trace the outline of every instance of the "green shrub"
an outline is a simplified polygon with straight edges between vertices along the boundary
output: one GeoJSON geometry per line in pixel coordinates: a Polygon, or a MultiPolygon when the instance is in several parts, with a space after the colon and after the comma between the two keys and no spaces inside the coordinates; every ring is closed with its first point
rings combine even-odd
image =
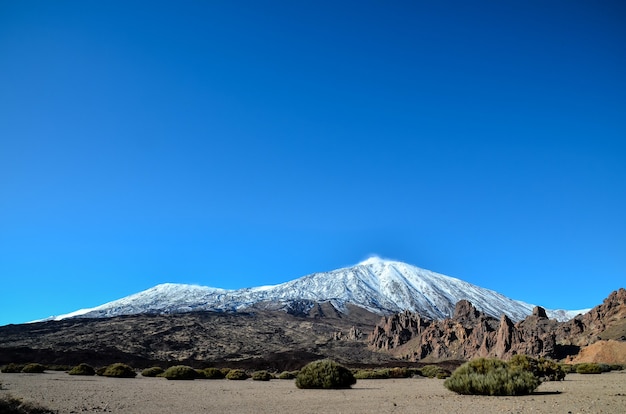
{"type": "Polygon", "coordinates": [[[230,368],[220,368],[220,370],[224,376],[225,378],[226,376],[231,370],[230,368]]]}
{"type": "Polygon", "coordinates": [[[284,380],[288,380],[295,379],[299,371],[285,371],[280,374],[279,373],[278,379],[284,380]]]}
{"type": "Polygon", "coordinates": [[[560,381],[564,379],[566,375],[566,371],[563,366],[552,360],[541,357],[537,359],[526,355],[514,355],[509,361],[509,366],[513,368],[518,368],[530,372],[542,381],[560,381]]]}
{"type": "Polygon", "coordinates": [[[223,372],[219,369],[215,368],[207,368],[203,370],[204,378],[207,379],[223,379],[225,376],[223,372]]]}
{"type": "Polygon", "coordinates": [[[169,380],[192,380],[197,379],[198,375],[197,371],[192,368],[188,366],[182,365],[176,365],[178,366],[173,366],[165,370],[162,376],[169,380]]]}
{"type": "Polygon", "coordinates": [[[580,374],[599,374],[603,372],[603,368],[600,364],[594,363],[582,363],[576,365],[576,372],[580,374]]]}
{"type": "MultiPolygon", "coordinates": [[[[125,364],[121,363],[115,363],[110,365],[103,370],[101,375],[106,377],[123,378],[133,378],[137,375],[133,368],[125,364]]],[[[95,372],[98,373],[98,371],[95,372]]]]}
{"type": "Polygon", "coordinates": [[[257,381],[270,381],[273,377],[273,375],[272,375],[266,371],[262,370],[263,371],[257,371],[252,374],[251,379],[257,381]]]}
{"type": "Polygon", "coordinates": [[[25,365],[22,370],[23,373],[42,373],[44,372],[46,368],[44,365],[37,363],[31,363],[26,365],[25,365]]]}
{"type": "Polygon", "coordinates": [[[410,378],[412,375],[411,371],[407,368],[399,368],[395,367],[397,368],[392,368],[388,370],[390,379],[391,378],[410,378]]]}
{"type": "Polygon", "coordinates": [[[248,379],[248,376],[244,370],[238,369],[234,369],[232,370],[228,370],[230,371],[226,374],[225,378],[229,380],[244,380],[248,379]]]}
{"type": "Polygon", "coordinates": [[[363,369],[361,370],[357,370],[354,374],[354,378],[358,380],[361,379],[386,379],[390,378],[389,369],[363,369]]]}
{"type": "Polygon", "coordinates": [[[156,377],[164,373],[165,372],[163,368],[156,366],[152,367],[150,367],[143,370],[142,369],[141,375],[145,377],[156,377]]]}
{"type": "Polygon", "coordinates": [[[422,367],[420,371],[422,376],[430,378],[446,378],[450,376],[450,372],[438,366],[434,365],[429,365],[422,367]]]}
{"type": "Polygon", "coordinates": [[[611,371],[620,371],[624,369],[624,366],[620,364],[612,364],[609,366],[611,371]]]}
{"type": "Polygon", "coordinates": [[[7,395],[0,397],[0,413],[5,414],[53,414],[54,411],[34,403],[26,402],[20,399],[7,395]]]}
{"type": "Polygon", "coordinates": [[[326,359],[309,363],[304,367],[300,371],[296,378],[296,386],[299,388],[310,388],[333,389],[349,388],[356,383],[356,379],[350,370],[331,360],[326,359]]]}
{"type": "Polygon", "coordinates": [[[25,366],[24,364],[20,364],[10,363],[10,364],[3,366],[0,370],[3,373],[21,373],[23,369],[25,366]]]}
{"type": "Polygon", "coordinates": [[[409,371],[410,376],[423,376],[421,370],[418,368],[408,368],[408,373],[409,371]]]}
{"type": "Polygon", "coordinates": [[[540,384],[540,380],[531,373],[516,367],[512,367],[506,362],[496,359],[490,359],[480,358],[468,362],[456,369],[448,379],[444,382],[444,386],[450,390],[459,394],[470,395],[524,395],[529,394],[535,390],[540,384]]]}
{"type": "Polygon", "coordinates": [[[68,373],[70,375],[91,376],[95,375],[95,371],[93,367],[85,363],[82,363],[72,368],[68,373]]]}

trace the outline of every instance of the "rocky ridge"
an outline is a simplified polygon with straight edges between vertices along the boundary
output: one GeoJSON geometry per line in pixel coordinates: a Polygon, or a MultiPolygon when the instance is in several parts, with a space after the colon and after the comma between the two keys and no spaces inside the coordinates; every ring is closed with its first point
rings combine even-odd
{"type": "Polygon", "coordinates": [[[545,309],[537,306],[529,316],[516,323],[504,314],[498,319],[477,310],[469,301],[463,300],[457,303],[453,316],[443,320],[432,320],[409,311],[383,317],[368,337],[368,346],[372,349],[388,352],[404,360],[421,361],[448,359],[470,359],[476,357],[496,357],[506,359],[516,354],[525,354],[560,359],[577,354],[580,348],[603,339],[611,339],[626,340],[626,290],[622,288],[612,293],[602,304],[585,314],[566,322],[549,319],[545,309]]]}

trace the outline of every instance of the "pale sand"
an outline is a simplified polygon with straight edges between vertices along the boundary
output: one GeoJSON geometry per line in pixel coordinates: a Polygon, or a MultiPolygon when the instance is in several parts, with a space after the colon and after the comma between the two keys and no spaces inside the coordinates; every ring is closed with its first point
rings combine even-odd
{"type": "Polygon", "coordinates": [[[170,381],[160,378],[117,379],[100,377],[79,377],[60,372],[47,372],[43,374],[0,374],[0,382],[3,386],[0,396],[8,394],[41,404],[62,414],[71,413],[98,412],[147,414],[172,413],[273,413],[445,413],[626,413],[626,371],[592,375],[569,374],[564,382],[544,382],[533,395],[518,397],[461,396],[444,389],[443,380],[421,378],[377,380],[359,380],[351,390],[301,390],[296,388],[293,380],[273,380],[269,382],[216,380],[170,381]]]}

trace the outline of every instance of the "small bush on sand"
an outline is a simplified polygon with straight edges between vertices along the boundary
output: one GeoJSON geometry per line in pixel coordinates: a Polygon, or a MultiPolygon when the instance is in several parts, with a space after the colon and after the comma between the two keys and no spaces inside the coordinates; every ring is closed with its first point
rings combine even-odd
{"type": "Polygon", "coordinates": [[[609,366],[611,371],[620,371],[624,369],[624,366],[620,364],[610,364],[610,366],[609,366]]]}
{"type": "Polygon", "coordinates": [[[44,372],[46,368],[44,365],[37,363],[32,363],[25,365],[23,369],[22,370],[23,373],[42,373],[44,372]]]}
{"type": "Polygon", "coordinates": [[[238,369],[234,369],[229,371],[225,378],[229,380],[244,380],[248,379],[248,376],[244,370],[238,369]]]}
{"type": "Polygon", "coordinates": [[[173,366],[165,370],[162,376],[169,380],[193,380],[198,377],[198,373],[192,368],[188,366],[182,365],[176,365],[178,366],[173,366]]]}
{"type": "Polygon", "coordinates": [[[150,367],[145,369],[141,371],[141,375],[145,377],[156,377],[164,373],[164,369],[160,367],[156,366],[152,367],[150,367]]]}
{"type": "Polygon", "coordinates": [[[95,371],[93,367],[85,363],[82,363],[72,368],[68,373],[70,375],[91,376],[95,375],[95,371]]]}
{"type": "Polygon", "coordinates": [[[299,371],[285,371],[280,374],[279,373],[278,379],[284,380],[288,380],[295,379],[299,371]]]}
{"type": "Polygon", "coordinates": [[[566,371],[561,365],[554,361],[541,357],[537,359],[526,355],[514,355],[509,361],[509,366],[512,368],[518,368],[530,372],[542,381],[560,381],[564,379],[566,375],[566,371]]]}
{"type": "Polygon", "coordinates": [[[296,378],[296,386],[299,388],[310,388],[335,389],[350,388],[357,381],[351,371],[343,366],[329,359],[325,359],[309,363],[301,369],[296,378]]]}
{"type": "Polygon", "coordinates": [[[0,413],[5,414],[53,414],[54,411],[36,404],[28,402],[24,402],[23,400],[7,395],[0,397],[0,413]]]}
{"type": "Polygon", "coordinates": [[[422,367],[420,371],[422,376],[430,378],[437,378],[441,379],[446,378],[450,376],[450,372],[438,366],[434,365],[427,365],[422,367]]]}
{"type": "Polygon", "coordinates": [[[540,384],[540,380],[529,371],[525,371],[519,368],[511,368],[507,362],[496,359],[490,359],[480,358],[468,362],[456,369],[448,379],[444,382],[444,386],[450,390],[459,394],[470,395],[524,395],[529,394],[535,390],[540,384]]]}
{"type": "Polygon", "coordinates": [[[207,379],[223,379],[225,376],[221,370],[216,368],[207,368],[203,370],[204,378],[207,379]]]}
{"type": "Polygon", "coordinates": [[[391,378],[409,378],[413,375],[412,374],[410,370],[406,368],[400,368],[396,367],[398,368],[392,368],[388,370],[390,379],[391,378]]]}
{"type": "Polygon", "coordinates": [[[133,368],[125,364],[121,363],[114,363],[105,368],[101,375],[106,377],[125,378],[133,378],[137,375],[133,368]]]}
{"type": "Polygon", "coordinates": [[[354,374],[354,378],[358,379],[386,379],[390,378],[389,369],[363,369],[361,370],[357,370],[354,374]]]}
{"type": "Polygon", "coordinates": [[[24,364],[20,364],[10,363],[10,364],[3,366],[0,370],[3,373],[21,373],[23,368],[26,366],[24,364]]]}
{"type": "Polygon", "coordinates": [[[262,370],[264,371],[257,371],[252,374],[251,379],[257,381],[269,381],[274,378],[269,372],[262,370]]]}
{"type": "Polygon", "coordinates": [[[601,365],[596,363],[581,363],[576,366],[576,372],[580,374],[600,374],[604,371],[601,365]]]}
{"type": "Polygon", "coordinates": [[[226,376],[231,370],[231,368],[220,368],[220,370],[224,376],[225,378],[226,376]]]}

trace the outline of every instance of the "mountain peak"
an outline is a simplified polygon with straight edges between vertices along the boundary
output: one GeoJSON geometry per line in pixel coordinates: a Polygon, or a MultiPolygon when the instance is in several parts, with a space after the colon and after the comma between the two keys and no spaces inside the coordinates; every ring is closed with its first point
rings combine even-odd
{"type": "MultiPolygon", "coordinates": [[[[69,316],[100,317],[145,313],[177,313],[201,310],[224,311],[238,311],[250,308],[268,307],[274,309],[292,309],[296,303],[298,310],[313,306],[317,302],[332,302],[337,309],[345,309],[345,305],[352,304],[378,314],[387,314],[409,310],[431,319],[439,319],[452,316],[457,302],[463,299],[470,301],[478,310],[495,317],[505,313],[513,320],[520,320],[532,313],[533,305],[510,299],[498,293],[463,281],[401,262],[372,256],[354,266],[326,272],[316,273],[277,285],[233,290],[229,290],[202,286],[165,283],[144,291],[94,308],[82,310],[69,316]]],[[[69,315],[61,315],[58,320],[69,315]]]]}
{"type": "Polygon", "coordinates": [[[360,262],[357,266],[364,266],[379,265],[386,264],[394,262],[393,261],[386,259],[384,259],[378,256],[371,256],[365,260],[360,262]]]}

